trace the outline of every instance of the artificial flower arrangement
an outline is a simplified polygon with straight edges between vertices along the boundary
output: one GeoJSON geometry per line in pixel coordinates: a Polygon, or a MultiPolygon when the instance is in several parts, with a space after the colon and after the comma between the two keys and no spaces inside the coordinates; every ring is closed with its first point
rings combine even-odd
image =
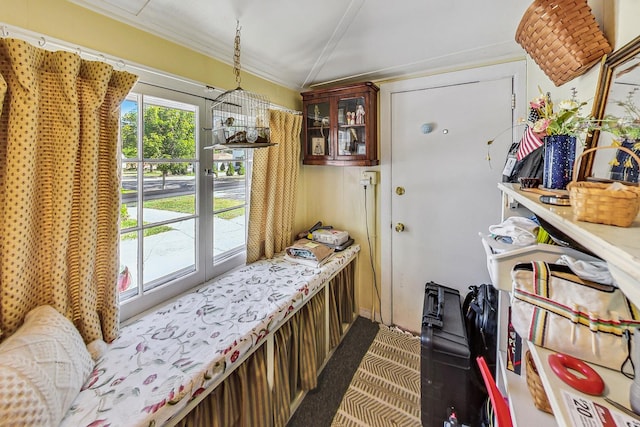
{"type": "Polygon", "coordinates": [[[540,95],[530,102],[531,113],[529,119],[528,124],[536,134],[547,135],[566,135],[578,137],[595,129],[598,128],[598,121],[589,115],[582,115],[580,109],[588,103],[577,101],[577,89],[571,88],[572,94],[570,99],[563,100],[556,105],[552,102],[549,93],[544,94],[539,87],[540,95]]]}
{"type": "MultiPolygon", "coordinates": [[[[520,124],[526,126],[520,150],[528,146],[527,150],[518,152],[518,161],[536,148],[542,145],[543,136],[564,135],[575,136],[583,142],[582,136],[598,128],[598,121],[589,115],[583,115],[580,110],[587,103],[577,101],[577,92],[576,88],[571,88],[571,98],[560,102],[555,107],[549,92],[545,93],[538,87],[540,94],[529,102],[529,115],[526,121],[522,119],[520,124]]],[[[486,160],[491,161],[489,147],[494,142],[495,138],[487,142],[487,153],[486,160]]],[[[499,132],[498,136],[510,129],[499,132]]]]}

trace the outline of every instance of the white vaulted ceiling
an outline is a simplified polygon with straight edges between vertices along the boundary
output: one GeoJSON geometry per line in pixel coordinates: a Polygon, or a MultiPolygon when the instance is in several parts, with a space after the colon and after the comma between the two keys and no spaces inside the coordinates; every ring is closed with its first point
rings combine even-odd
{"type": "Polygon", "coordinates": [[[242,69],[295,90],[329,83],[346,83],[351,81],[378,80],[468,66],[524,56],[524,51],[514,40],[516,28],[530,0],[276,0],[69,0],[74,3],[157,35],[230,64],[233,64],[233,45],[237,19],[241,26],[241,61],[242,69]]]}

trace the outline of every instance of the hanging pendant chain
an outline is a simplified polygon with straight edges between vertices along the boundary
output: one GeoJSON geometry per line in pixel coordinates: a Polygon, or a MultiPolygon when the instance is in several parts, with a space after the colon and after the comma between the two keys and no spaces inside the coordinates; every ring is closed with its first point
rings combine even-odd
{"type": "Polygon", "coordinates": [[[239,21],[237,21],[236,33],[234,43],[234,72],[236,80],[237,86],[240,87],[240,80],[241,82],[240,73],[240,32],[241,28],[239,25],[239,21]]]}

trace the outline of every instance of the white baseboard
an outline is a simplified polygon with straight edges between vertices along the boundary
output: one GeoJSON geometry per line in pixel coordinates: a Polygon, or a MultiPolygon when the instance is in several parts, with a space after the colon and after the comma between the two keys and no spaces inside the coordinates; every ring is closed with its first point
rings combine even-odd
{"type": "MultiPolygon", "coordinates": [[[[371,310],[364,308],[360,308],[358,314],[360,316],[367,319],[372,320],[372,319],[372,315],[371,310]]],[[[382,323],[379,312],[378,311],[375,315],[375,319],[373,319],[373,321],[380,323],[382,323]]]]}
{"type": "Polygon", "coordinates": [[[361,317],[371,320],[371,311],[367,309],[364,308],[360,308],[358,314],[361,317]]]}

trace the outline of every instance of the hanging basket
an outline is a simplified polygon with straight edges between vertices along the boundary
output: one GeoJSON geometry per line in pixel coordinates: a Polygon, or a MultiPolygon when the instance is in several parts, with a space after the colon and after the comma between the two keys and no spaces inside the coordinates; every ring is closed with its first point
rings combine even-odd
{"type": "Polygon", "coordinates": [[[625,227],[629,227],[637,216],[640,209],[640,187],[626,186],[621,190],[610,190],[610,183],[580,182],[576,181],[578,165],[581,159],[585,154],[601,149],[617,149],[627,153],[635,160],[636,165],[640,165],[640,159],[634,152],[623,146],[605,146],[591,148],[584,151],[575,161],[573,179],[566,187],[569,191],[573,214],[575,220],[625,227]]]}
{"type": "Polygon", "coordinates": [[[557,87],[584,73],[605,55],[611,52],[612,48],[601,31],[586,0],[535,0],[526,11],[516,31],[515,39],[538,65],[557,87]]]}

